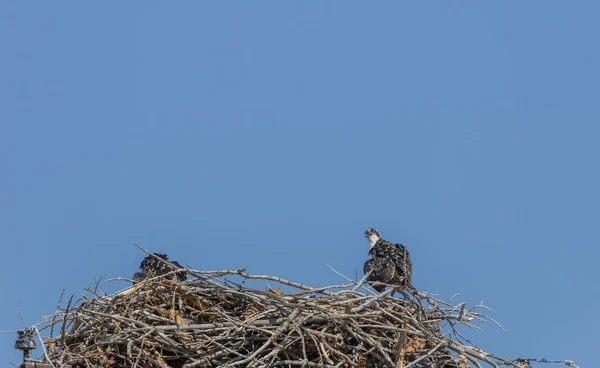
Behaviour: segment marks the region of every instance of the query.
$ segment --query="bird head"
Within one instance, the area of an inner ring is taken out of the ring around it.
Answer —
[[[368,228],[365,232],[365,234],[364,234],[368,241],[371,248],[374,246],[377,241],[381,239],[381,237],[377,229],[373,228]]]
[[[136,272],[133,276],[132,280],[134,284],[138,283],[144,280],[147,276],[145,272]]]

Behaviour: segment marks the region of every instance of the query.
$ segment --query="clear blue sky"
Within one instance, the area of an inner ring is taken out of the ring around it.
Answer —
[[[486,299],[509,334],[490,326],[473,337],[485,348],[509,357],[528,355],[553,359],[573,359],[582,367],[599,367],[600,298],[598,269],[600,92],[599,2],[590,1],[545,1],[517,2],[260,2],[132,2],[104,4],[81,2],[0,3],[0,243],[2,247],[0,329],[19,328],[18,304],[27,323],[40,322],[41,314],[53,312],[61,290],[79,295],[99,277],[131,276],[144,256],[132,243],[166,253],[182,263],[205,269],[247,267],[250,272],[274,274],[309,284],[330,284],[340,279],[323,264],[327,263],[350,276],[366,260],[368,247],[363,234],[366,227],[375,226],[390,240],[407,243],[413,256],[415,286],[448,297],[457,292],[470,304]],[[20,361],[20,353],[12,349],[16,334],[0,334],[0,363]],[[104,287],[112,291],[125,285],[112,283]]]

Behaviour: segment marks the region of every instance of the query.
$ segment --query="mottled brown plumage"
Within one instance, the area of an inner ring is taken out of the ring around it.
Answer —
[[[365,235],[368,239],[371,246],[369,254],[372,258],[368,260],[364,263],[363,270],[366,275],[370,270],[371,272],[367,278],[367,282],[372,285],[374,289],[380,292],[384,291],[386,286],[381,284],[389,284],[407,287],[412,285],[412,263],[406,245],[402,244],[394,244],[382,238],[377,230],[373,228],[366,229]]]
[[[177,261],[168,261],[168,257],[166,254],[158,253],[154,253],[155,256],[149,255],[141,262],[140,267],[141,272],[135,273],[133,277],[134,282],[139,282],[148,277],[155,277],[165,275],[178,269],[184,269]],[[169,274],[169,278],[180,281],[184,281],[187,277],[184,271]],[[157,257],[159,257],[166,262],[161,261]]]

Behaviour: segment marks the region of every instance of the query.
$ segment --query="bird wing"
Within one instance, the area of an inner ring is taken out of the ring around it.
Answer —
[[[394,244],[393,255],[394,260],[396,267],[397,274],[402,277],[404,284],[411,284],[412,280],[412,264],[410,254],[407,249],[406,245],[402,244]]]
[[[373,259],[368,259],[363,265],[363,270],[364,274],[366,274],[373,269]],[[370,274],[369,277],[371,276]]]
[[[366,280],[369,284],[373,286],[373,288],[379,292],[385,291],[385,285],[372,285],[377,282],[386,283],[385,267],[379,262],[372,258],[365,262],[363,266],[363,270],[364,274],[371,272],[367,277]]]

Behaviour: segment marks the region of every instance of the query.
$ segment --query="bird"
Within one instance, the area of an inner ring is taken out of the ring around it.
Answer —
[[[154,255],[149,255],[140,263],[140,272],[136,272],[133,276],[134,283],[137,283],[147,278],[155,277],[164,275],[171,273],[168,277],[173,280],[184,281],[187,279],[186,272],[182,271],[170,273],[179,269],[183,269],[184,267],[176,261],[168,261],[168,255],[161,253],[154,253]]]
[[[372,257],[364,263],[363,268],[364,274],[370,273],[365,280],[377,291],[382,293],[386,288],[386,284],[397,285],[401,287],[412,287],[412,264],[410,255],[405,244],[396,244],[388,241],[382,238],[377,229],[373,228],[368,228],[364,234],[368,241],[370,246],[369,255]]]

